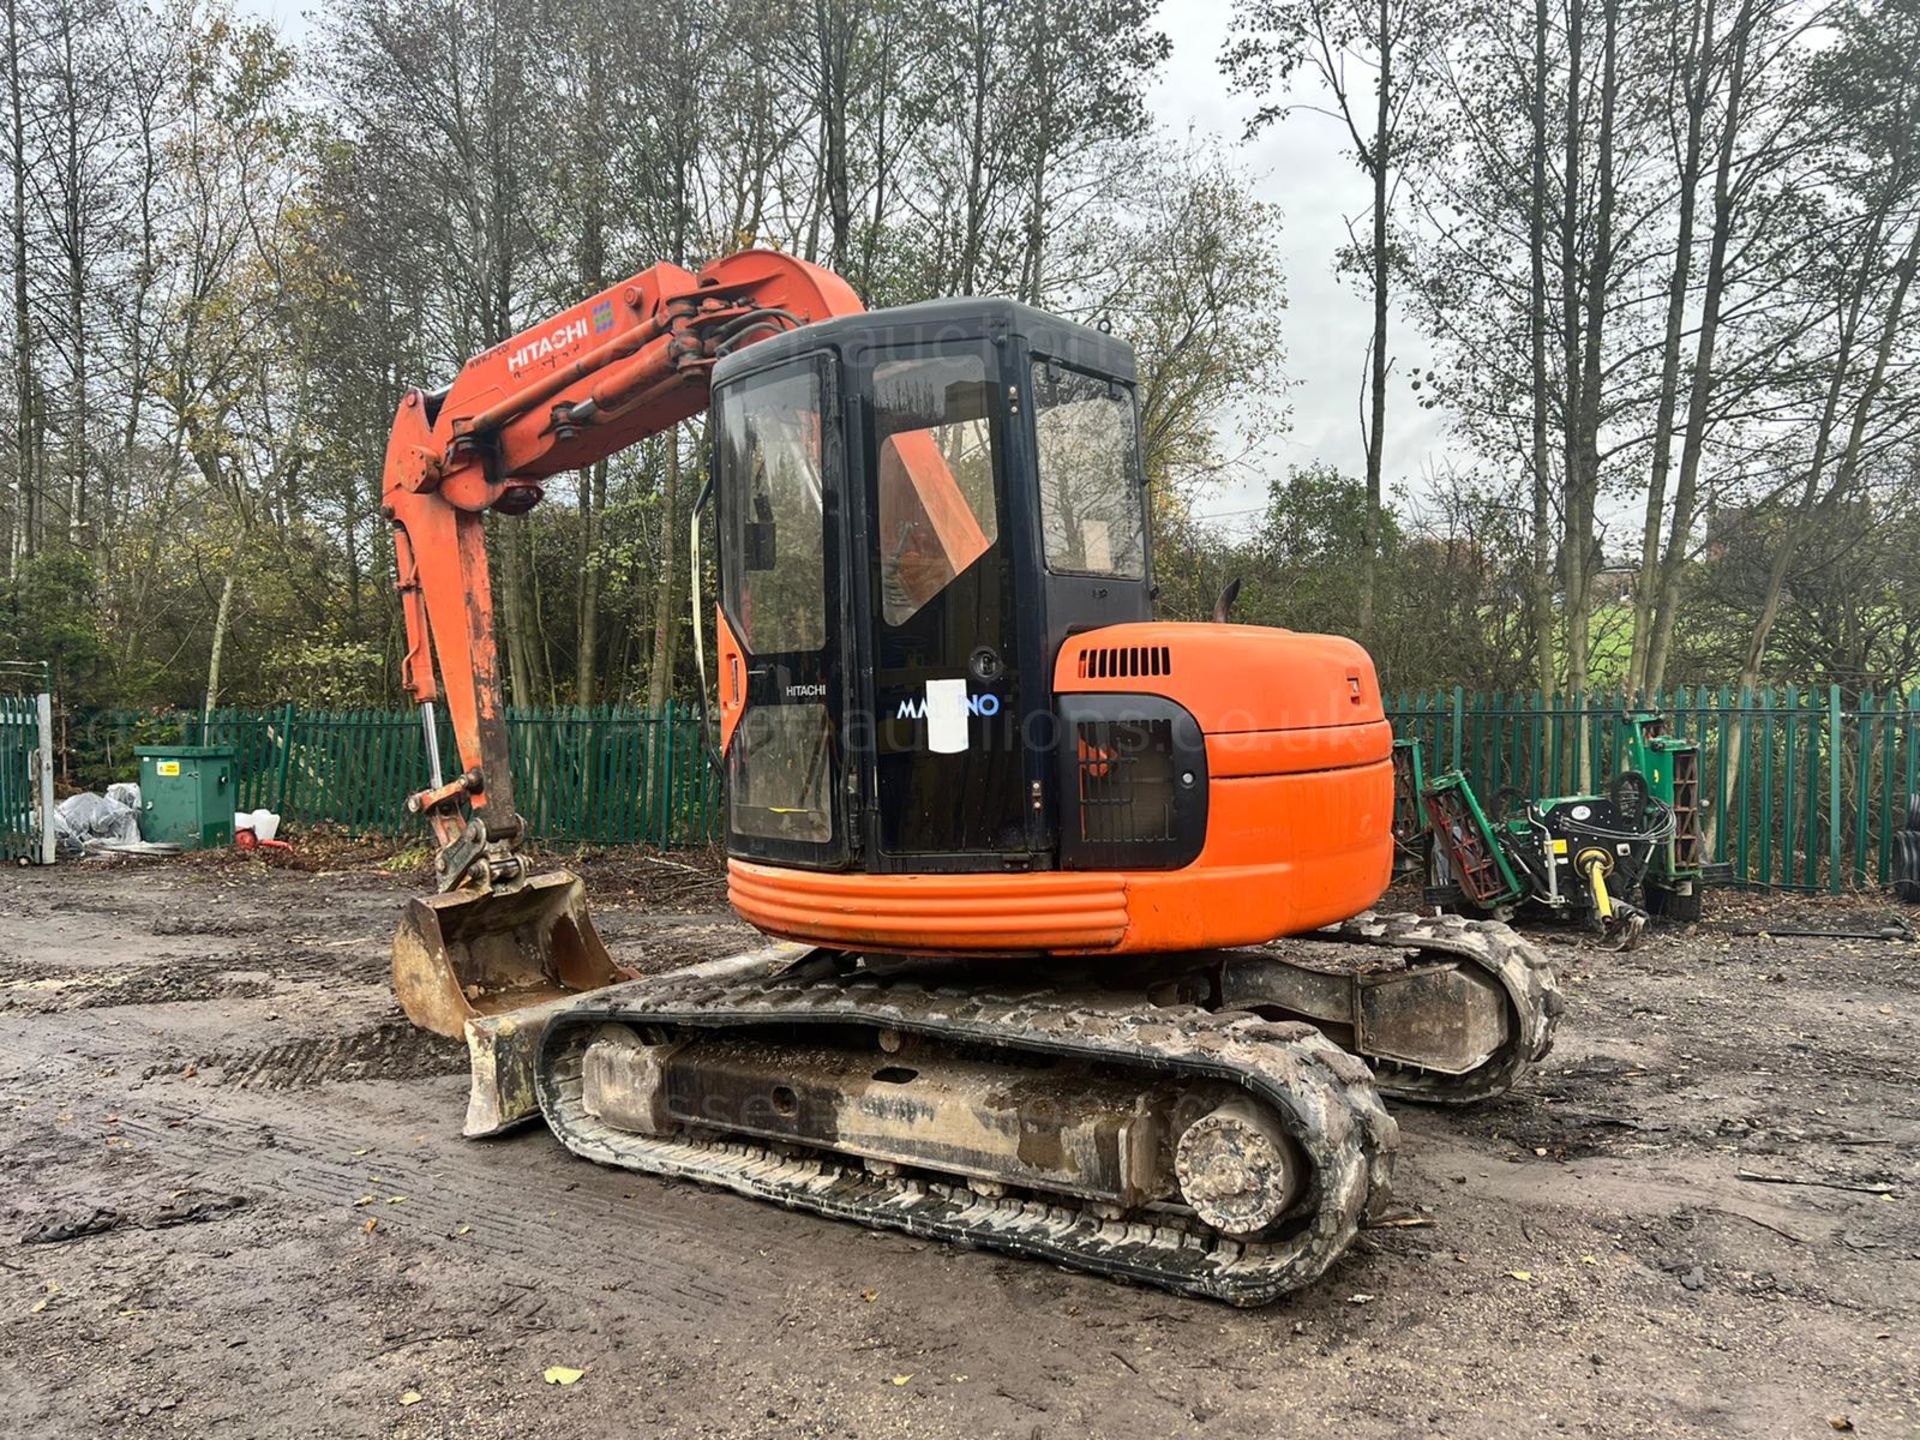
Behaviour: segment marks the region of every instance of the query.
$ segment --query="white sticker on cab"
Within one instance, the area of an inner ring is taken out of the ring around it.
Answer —
[[[963,753],[968,747],[968,723],[967,682],[963,679],[927,680],[925,689],[928,747],[931,752],[939,754]]]

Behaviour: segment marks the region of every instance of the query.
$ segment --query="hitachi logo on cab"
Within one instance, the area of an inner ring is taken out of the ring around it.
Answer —
[[[550,333],[528,342],[511,352],[508,358],[508,366],[511,374],[518,375],[538,362],[550,358],[560,351],[588,338],[590,322],[583,317],[558,326]]]

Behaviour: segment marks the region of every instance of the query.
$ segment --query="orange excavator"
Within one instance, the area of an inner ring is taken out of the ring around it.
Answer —
[[[1547,1051],[1560,998],[1542,954],[1497,923],[1374,914],[1393,862],[1391,737],[1371,659],[1351,640],[1229,623],[1156,623],[1134,357],[1113,336],[1001,299],[952,299],[869,313],[835,274],[780,253],[748,250],[698,271],[658,265],[471,359],[451,387],[404,396],[388,450],[384,489],[407,625],[406,685],[425,711],[431,783],[408,800],[437,838],[438,894],[412,901],[394,943],[395,990],[415,1024],[467,1040],[474,1065],[468,1133],[487,1133],[538,1112],[578,1155],[923,1236],[1010,1251],[1241,1304],[1257,1304],[1316,1279],[1387,1201],[1398,1132],[1381,1096],[1459,1103],[1502,1092]],[[695,637],[705,689],[698,536],[711,498],[719,559],[714,654],[730,902],[772,944],[644,980],[606,952],[575,876],[528,865],[497,667],[482,516],[526,512],[553,474],[585,467],[707,407],[713,466],[694,517]],[[430,708],[444,693],[459,751],[459,774],[441,773]]]

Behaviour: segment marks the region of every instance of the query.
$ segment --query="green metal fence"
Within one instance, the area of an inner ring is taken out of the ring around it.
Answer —
[[[1727,689],[1678,689],[1647,704],[1669,716],[1671,733],[1698,741],[1709,858],[1735,883],[1795,890],[1842,889],[1887,883],[1894,840],[1920,787],[1920,692],[1844,696],[1837,686],[1784,686],[1741,695]],[[428,782],[423,736],[417,711],[317,712],[291,706],[217,711],[206,724],[192,714],[113,712],[74,718],[95,769],[118,779],[132,776],[131,745],[161,741],[232,744],[238,754],[238,808],[270,808],[294,824],[332,822],[357,832],[403,835],[421,830],[403,800]],[[722,833],[721,786],[705,758],[696,708],[673,703],[658,712],[618,706],[515,709],[508,716],[518,803],[535,836],[551,842],[707,844]],[[1565,695],[1471,693],[1459,689],[1388,697],[1397,733],[1422,741],[1430,768],[1458,765],[1487,800],[1507,785],[1532,796],[1601,790],[1613,772],[1615,723],[1629,703],[1622,692]],[[8,826],[8,714],[0,711],[0,837]],[[438,717],[441,754],[455,755],[445,715]]]
[[[38,772],[36,762],[41,746],[38,698],[34,694],[0,694],[0,860],[39,862],[43,857],[42,832],[36,794]]]
[[[261,709],[220,709],[207,719],[181,712],[105,712],[79,718],[78,730],[96,768],[130,778],[134,744],[170,742],[233,746],[237,757],[236,809],[273,809],[291,824],[334,823],[354,832],[398,836],[424,831],[423,822],[405,812],[404,799],[429,783],[422,721],[417,710],[320,712],[288,705]],[[509,738],[518,805],[534,836],[551,842],[650,843],[661,847],[707,844],[719,837],[721,787],[703,752],[697,708],[672,703],[659,712],[616,706],[509,709]],[[452,771],[458,767],[449,721],[443,712],[436,717],[440,751]]]
[[[1840,890],[1888,883],[1894,832],[1908,820],[1910,797],[1920,792],[1920,693],[1863,693],[1848,703],[1839,686],[1786,686],[1739,693],[1726,689],[1679,689],[1635,708],[1658,709],[1669,718],[1669,732],[1699,743],[1701,787],[1710,860],[1736,884],[1792,890]],[[1420,740],[1430,768],[1460,767],[1485,799],[1508,785],[1529,796],[1580,793],[1602,789],[1614,769],[1615,721],[1629,705],[1624,692],[1543,697],[1540,693],[1476,694],[1459,689],[1389,696],[1388,710],[1398,735]]]

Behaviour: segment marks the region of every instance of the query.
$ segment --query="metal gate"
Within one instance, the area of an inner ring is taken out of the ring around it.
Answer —
[[[52,727],[50,694],[44,693],[0,694],[0,859],[18,863],[53,864],[55,856],[53,812]]]

